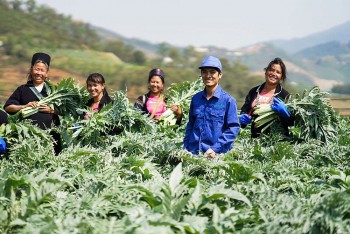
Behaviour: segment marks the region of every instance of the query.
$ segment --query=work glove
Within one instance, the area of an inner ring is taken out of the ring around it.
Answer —
[[[284,118],[289,118],[290,116],[290,114],[287,108],[287,107],[283,101],[278,98],[274,98],[273,101],[272,105],[271,106],[272,110],[276,112],[281,116]]]
[[[5,153],[6,151],[6,143],[4,139],[5,138],[0,137],[0,153]]]
[[[253,117],[247,114],[243,114],[241,115],[239,120],[241,125],[248,125],[250,122],[251,124],[252,118]]]

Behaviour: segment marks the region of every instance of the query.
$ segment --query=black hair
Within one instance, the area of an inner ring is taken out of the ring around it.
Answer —
[[[164,71],[162,69],[158,68],[153,68],[149,73],[148,83],[149,83],[152,77],[155,76],[159,76],[162,81],[163,85],[165,83],[164,79],[165,75]]]
[[[105,84],[105,79],[102,74],[98,73],[93,73],[91,74],[87,77],[86,84],[88,84],[88,82],[98,83],[101,84]],[[109,95],[107,91],[106,86],[103,90],[103,95],[108,101],[109,103],[112,100]]]
[[[91,74],[87,77],[86,84],[88,84],[88,82],[98,83],[103,84],[105,84],[105,79],[102,74],[98,73],[93,73]]]
[[[278,57],[277,57],[273,59],[264,70],[265,72],[269,70],[270,68],[271,70],[272,65],[277,64],[281,66],[282,74],[282,81],[285,82],[287,78],[287,69],[282,59]]]

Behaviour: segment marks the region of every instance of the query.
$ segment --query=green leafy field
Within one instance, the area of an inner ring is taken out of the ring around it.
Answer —
[[[314,139],[282,141],[278,135],[251,140],[249,129],[242,129],[231,151],[212,160],[206,159],[203,154],[195,158],[183,149],[182,145],[188,109],[184,109],[184,124],[178,127],[157,125],[132,108],[124,92],[114,92],[114,102],[87,120],[76,119],[72,114],[61,118],[62,124],[57,130],[62,136],[64,149],[58,156],[54,156],[53,140],[47,132],[39,129],[27,122],[13,122],[0,128],[0,133],[10,145],[10,149],[0,162],[0,233],[7,233],[350,233],[350,118],[340,118],[336,137],[326,144]],[[107,134],[112,126],[123,128],[122,134],[112,136]],[[80,128],[75,132],[72,123],[79,123]]]

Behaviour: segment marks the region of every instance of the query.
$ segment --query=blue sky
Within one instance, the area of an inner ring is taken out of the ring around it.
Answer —
[[[176,46],[204,46],[211,45],[231,49],[235,49],[268,40],[298,38],[328,29],[334,26],[350,21],[350,0],[246,0],[242,1],[230,0],[172,0],[98,0],[36,0],[37,4],[44,4],[53,8],[59,13],[70,15],[73,19],[85,21],[120,34],[126,37],[143,39],[154,43],[167,42]]]

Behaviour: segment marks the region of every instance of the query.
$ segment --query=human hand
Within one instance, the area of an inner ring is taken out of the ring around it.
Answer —
[[[182,110],[180,106],[178,105],[171,105],[170,108],[174,113],[176,116],[182,115]]]
[[[6,145],[6,143],[3,137],[0,137],[0,153],[5,153],[7,148]]]
[[[49,106],[45,104],[43,104],[39,106],[39,110],[40,112],[49,113],[54,113],[54,110]]]
[[[29,107],[29,106],[34,108],[38,107],[38,102],[34,101],[32,102],[30,102],[25,105],[22,105],[23,108]]]
[[[156,117],[156,114],[153,118],[154,120],[159,121],[161,117],[162,116],[157,115]]]
[[[216,157],[216,153],[210,148],[205,152],[205,156],[210,159],[212,159]]]
[[[290,116],[290,114],[287,107],[283,101],[278,98],[274,98],[273,101],[273,103],[271,105],[272,110],[276,112],[280,115],[285,118],[289,118]]]
[[[247,114],[243,114],[241,115],[239,120],[241,125],[248,125],[250,122],[251,124],[252,118],[253,117]]]

